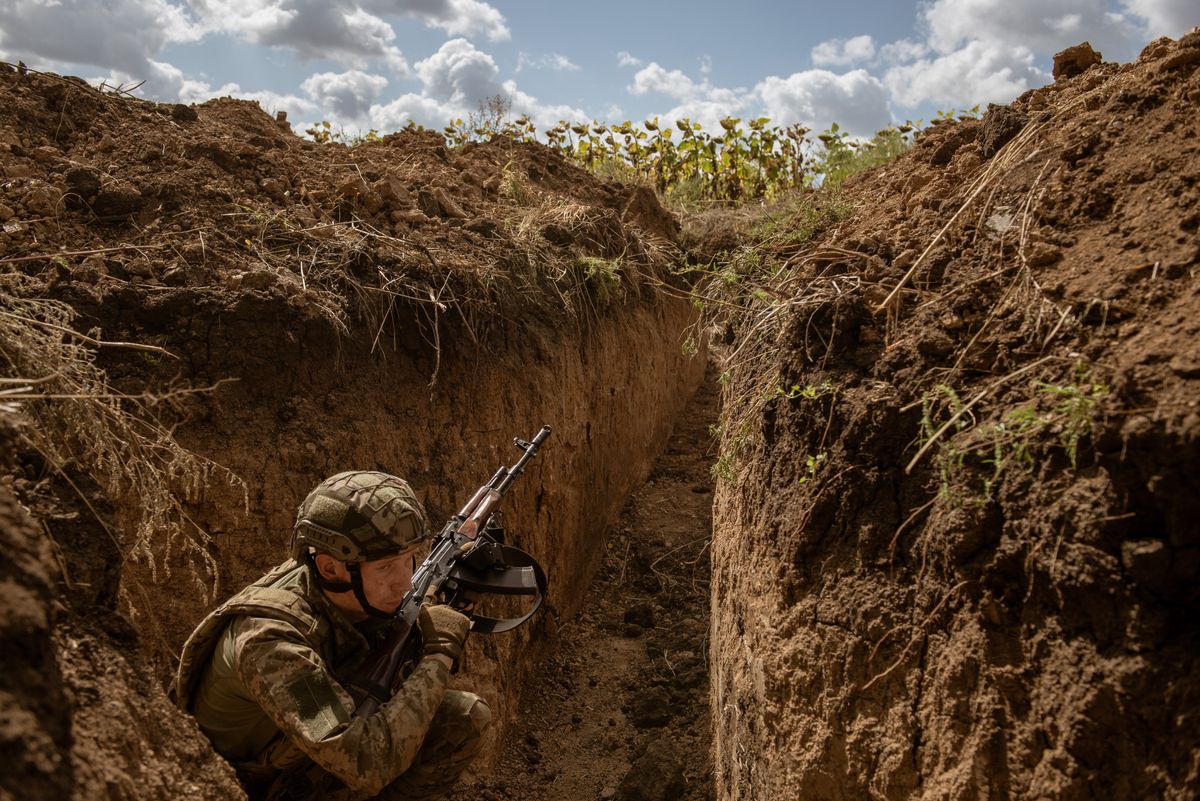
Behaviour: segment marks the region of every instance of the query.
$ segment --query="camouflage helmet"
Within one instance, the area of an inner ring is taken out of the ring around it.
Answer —
[[[419,543],[430,535],[424,510],[407,482],[393,475],[371,471],[351,471],[337,474],[325,480],[308,495],[299,507],[290,547],[292,557],[301,560],[310,549],[328,554],[344,562],[355,563],[388,557]]]

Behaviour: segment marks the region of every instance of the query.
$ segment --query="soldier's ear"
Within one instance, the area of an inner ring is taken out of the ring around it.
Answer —
[[[343,563],[326,553],[317,553],[314,557],[314,562],[321,577],[330,581],[345,581],[349,579],[349,575]]]

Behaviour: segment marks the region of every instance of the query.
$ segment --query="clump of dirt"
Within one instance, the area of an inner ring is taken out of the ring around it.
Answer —
[[[713,440],[709,428],[716,421],[718,392],[712,372],[684,412],[646,483],[635,491],[606,542],[600,568],[578,612],[557,629],[553,652],[538,666],[494,768],[475,783],[460,787],[453,799],[556,801],[702,801],[712,798],[708,662],[709,634],[709,546],[711,537]]]
[[[501,463],[512,464],[511,439],[550,424],[554,435],[504,504],[514,544],[537,556],[551,577],[551,602],[573,617],[626,496],[648,473],[705,365],[681,350],[681,338],[696,316],[685,301],[664,295],[678,226],[650,192],[598,180],[545,147],[502,140],[450,150],[436,134],[412,129],[352,147],[307,143],[252,104],[224,98],[194,107],[155,104],[92,89],[77,79],[0,67],[0,311],[49,341],[70,342],[73,371],[27,361],[30,337],[5,335],[0,345],[0,424],[13,430],[0,472],[14,505],[0,529],[38,559],[12,561],[14,603],[0,611],[0,627],[23,646],[3,654],[6,724],[0,746],[22,770],[0,781],[17,798],[236,798],[241,794],[231,771],[164,693],[181,641],[208,609],[283,559],[297,504],[322,478],[345,469],[380,469],[408,477],[435,520],[452,514]],[[501,732],[545,637],[545,621],[493,639],[473,638],[464,682],[490,700]],[[65,401],[88,404],[94,415],[62,413],[53,449],[31,435],[30,420]],[[92,420],[137,440],[96,453]],[[196,463],[172,461],[162,436],[197,454]],[[171,490],[154,498],[138,491],[134,476]],[[82,389],[73,376],[100,376]]]
[[[1200,201],[1200,31],[1179,39],[1153,41],[1134,64],[1095,63],[974,120],[934,125],[899,161],[846,183],[846,196],[858,210],[804,247],[775,254],[780,283],[748,304],[732,328],[722,450],[725,477],[716,490],[712,649],[717,798],[984,798],[1194,797],[1200,790],[1197,609],[1200,604],[1200,407],[1200,251],[1196,209]]]

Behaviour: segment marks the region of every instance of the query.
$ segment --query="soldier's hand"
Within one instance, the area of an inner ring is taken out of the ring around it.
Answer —
[[[469,629],[470,622],[469,618],[445,604],[432,605],[426,604],[421,607],[417,621],[423,643],[423,651],[425,655],[442,654],[455,661],[459,658]]]

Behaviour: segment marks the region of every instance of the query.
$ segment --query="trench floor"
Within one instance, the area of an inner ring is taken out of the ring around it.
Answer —
[[[593,801],[610,798],[619,801],[711,800],[711,727],[708,703],[709,553],[715,443],[709,429],[718,419],[718,390],[712,370],[681,416],[663,453],[645,484],[635,491],[607,540],[603,562],[578,614],[562,623],[546,660],[523,692],[518,720],[507,728],[493,769],[478,779],[461,784],[451,796],[452,801]]]

